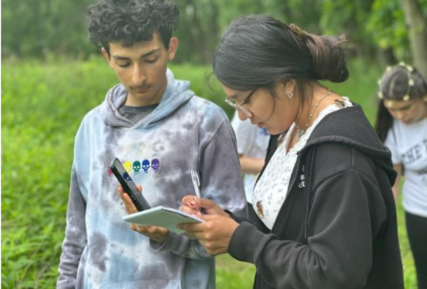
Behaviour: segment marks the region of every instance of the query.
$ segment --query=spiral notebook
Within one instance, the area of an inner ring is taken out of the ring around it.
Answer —
[[[140,225],[151,226],[157,226],[165,228],[173,232],[180,234],[185,232],[176,226],[181,223],[200,223],[204,221],[201,219],[191,215],[179,210],[168,207],[160,206],[153,208],[128,215],[124,216],[123,220],[127,222],[136,224]]]

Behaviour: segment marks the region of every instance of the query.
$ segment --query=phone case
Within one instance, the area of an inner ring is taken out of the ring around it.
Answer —
[[[150,206],[142,195],[138,190],[135,184],[129,175],[124,168],[121,162],[116,158],[115,158],[110,165],[111,170],[116,177],[126,193],[128,194],[138,211],[142,211],[145,210],[150,209]]]

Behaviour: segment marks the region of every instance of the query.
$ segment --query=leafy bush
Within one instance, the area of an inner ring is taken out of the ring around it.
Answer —
[[[101,103],[108,88],[119,82],[115,75],[101,58],[93,58],[86,62],[74,62],[63,60],[52,60],[46,63],[36,61],[12,63],[3,62],[2,69],[2,245],[1,281],[3,288],[54,288],[57,277],[57,269],[65,227],[65,217],[67,205],[69,180],[73,150],[74,136],[83,117],[89,110]],[[352,76],[346,84],[330,86],[363,106],[372,121],[375,111],[375,101],[376,81],[382,71],[367,65],[360,61],[351,63],[350,69]],[[186,65],[171,66],[177,79],[190,79],[192,88],[197,94],[213,101],[222,107],[230,117],[234,111],[224,101],[225,96],[216,80],[213,76],[209,85],[206,78],[211,72],[211,67]],[[235,261],[228,256],[218,257],[217,281],[218,288],[250,288],[255,270],[253,266]],[[414,270],[405,233],[400,208],[400,232],[405,268],[407,288],[415,288]]]

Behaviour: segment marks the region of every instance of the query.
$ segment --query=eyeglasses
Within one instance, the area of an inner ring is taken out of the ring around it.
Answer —
[[[243,105],[247,103],[249,99],[257,90],[258,89],[254,89],[254,90],[250,92],[240,104],[237,104],[235,100],[227,96],[225,100],[225,102],[235,109],[245,114],[246,114],[247,117],[250,118],[254,115],[243,107]]]

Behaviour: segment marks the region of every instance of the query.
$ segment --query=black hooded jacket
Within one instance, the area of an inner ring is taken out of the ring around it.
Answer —
[[[403,274],[397,232],[396,211],[391,189],[396,176],[392,168],[390,151],[382,145],[365,116],[360,106],[356,105],[328,114],[316,127],[303,150],[299,152],[298,158],[290,181],[288,195],[270,232],[249,206],[249,222],[242,222],[233,234],[229,247],[229,253],[238,260],[254,263],[257,271],[253,288],[320,289],[341,289],[364,288],[392,289],[403,288]],[[273,136],[270,142],[266,160],[267,164],[277,147],[277,136]]]

